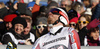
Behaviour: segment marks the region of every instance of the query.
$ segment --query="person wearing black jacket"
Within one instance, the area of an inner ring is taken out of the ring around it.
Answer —
[[[24,39],[26,39],[25,44],[26,45],[30,45],[34,44],[34,43],[37,38],[35,33],[36,31],[32,29],[31,25],[32,23],[32,19],[31,19],[28,17],[21,17],[24,18],[26,20],[27,24],[27,26],[24,30]]]
[[[88,34],[89,33],[89,29],[97,27],[99,24],[99,20],[95,19],[94,20],[90,22],[87,26],[83,27],[80,31],[79,29],[78,35],[79,34],[81,46],[87,46],[84,44],[85,38]],[[91,24],[92,24],[92,25],[91,26]]]
[[[4,44],[7,44],[9,42],[14,42],[16,44],[24,44],[25,40],[23,36],[24,27],[25,29],[27,27],[27,23],[25,19],[20,17],[17,17],[13,19],[11,23],[12,23],[12,27],[11,31],[10,31],[3,35],[1,42]]]

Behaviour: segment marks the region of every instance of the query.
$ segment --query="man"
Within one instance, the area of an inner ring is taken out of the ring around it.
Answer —
[[[74,2],[72,5],[72,9],[73,9],[77,12],[78,18],[79,18],[81,14],[85,11],[84,6],[82,3],[78,2]]]
[[[11,23],[14,18],[18,16],[15,14],[8,14],[10,15],[6,15],[3,19],[5,23],[7,31],[9,31],[10,28],[12,28],[12,24]]]
[[[72,2],[71,0],[61,0],[61,7],[66,8],[67,6],[71,6]]]
[[[90,0],[91,8],[94,8],[98,3],[99,5],[99,0]]]
[[[50,32],[49,33],[44,35],[37,40],[32,49],[80,49],[80,43],[78,35],[76,31],[72,28],[68,27],[64,27],[64,25],[68,25],[69,23],[68,17],[65,9],[59,8],[55,8],[51,9],[51,11],[49,12],[48,19],[48,27],[50,30]]]
[[[35,33],[34,35],[35,32],[36,31],[31,28],[32,20],[28,17],[23,17],[26,21],[27,22],[27,26],[24,30],[24,38],[26,39],[25,44],[26,45],[31,45],[35,42],[36,38]],[[32,29],[33,32],[31,32]]]

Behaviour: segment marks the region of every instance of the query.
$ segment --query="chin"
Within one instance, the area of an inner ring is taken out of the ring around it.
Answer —
[[[94,38],[94,40],[98,40],[98,38]]]

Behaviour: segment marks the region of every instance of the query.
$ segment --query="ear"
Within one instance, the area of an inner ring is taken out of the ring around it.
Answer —
[[[68,24],[67,20],[62,16],[59,17],[60,22],[66,25]]]

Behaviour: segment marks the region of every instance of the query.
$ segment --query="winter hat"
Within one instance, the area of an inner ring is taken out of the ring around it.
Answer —
[[[45,17],[41,17],[37,19],[37,23],[36,24],[38,25],[42,23],[43,24],[47,24],[47,18]]]
[[[86,12],[84,14],[92,15],[92,12],[90,8],[87,8]]]
[[[3,20],[6,22],[10,22],[16,17],[18,16],[15,14],[9,14],[11,15],[6,15]]]
[[[75,17],[78,17],[77,12],[73,9],[69,10],[68,13],[69,19],[71,19]]]
[[[78,18],[79,17],[76,17],[72,18],[69,22],[69,23],[74,22],[77,24]]]
[[[34,1],[29,3],[28,3],[27,7],[33,7],[35,3]]]
[[[27,27],[27,23],[25,19],[21,17],[17,17],[13,19],[11,23],[12,23],[13,26],[11,27],[14,28],[15,24],[22,24],[24,27],[25,29]]]
[[[15,4],[19,1],[14,1],[13,5],[14,4]]]

